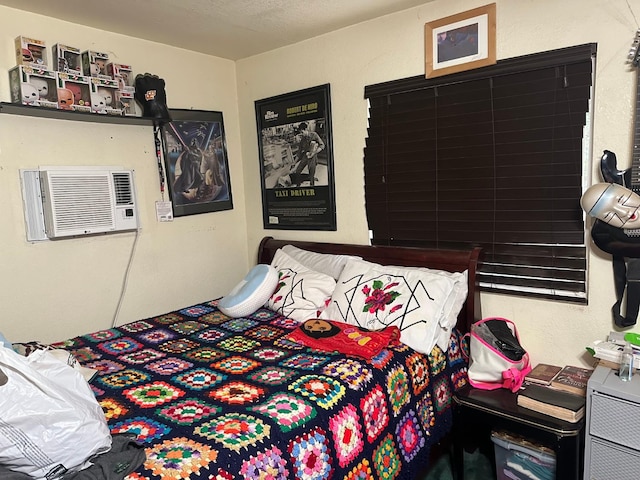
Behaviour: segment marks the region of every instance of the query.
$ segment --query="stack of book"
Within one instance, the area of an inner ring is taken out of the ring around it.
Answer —
[[[593,371],[589,369],[572,366],[561,367],[547,364],[539,364],[526,376],[522,388],[518,393],[517,404],[522,407],[572,423],[577,422],[584,417],[586,400],[586,391],[588,379]]]

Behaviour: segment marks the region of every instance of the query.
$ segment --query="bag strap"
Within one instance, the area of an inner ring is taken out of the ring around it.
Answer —
[[[615,324],[619,327],[623,328],[635,325],[640,307],[640,259],[632,258],[626,259],[618,255],[613,255],[612,262],[613,260],[614,281],[617,300],[612,307],[612,312]],[[626,316],[621,316],[621,309],[623,298],[626,290]]]
[[[465,360],[469,361],[470,357],[470,352],[467,350],[470,350],[470,333],[468,332],[461,337],[460,342],[460,346],[463,357],[464,356]],[[466,349],[465,347],[466,344]]]

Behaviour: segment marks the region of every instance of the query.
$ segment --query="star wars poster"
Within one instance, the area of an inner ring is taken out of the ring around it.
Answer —
[[[222,113],[213,111],[183,110],[171,110],[172,121],[162,126],[165,165],[167,182],[173,208],[173,217],[233,209],[229,171]]]
[[[335,191],[333,173],[333,160],[329,84],[324,85],[261,100],[255,102],[262,184],[263,224],[265,229],[311,230],[336,230]]]

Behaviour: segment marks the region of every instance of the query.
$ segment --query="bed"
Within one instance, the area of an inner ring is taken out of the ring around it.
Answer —
[[[219,312],[217,299],[114,328],[80,336],[55,345],[70,350],[83,365],[99,371],[90,384],[107,417],[112,434],[135,433],[146,449],[147,461],[128,479],[316,479],[421,478],[427,470],[436,445],[446,437],[452,426],[452,392],[466,384],[467,363],[461,351],[461,337],[481,315],[476,274],[481,249],[462,251],[368,246],[277,240],[266,236],[259,246],[257,263],[270,264],[279,249],[288,244],[312,252],[353,256],[381,265],[424,267],[450,272],[466,272],[468,293],[451,334],[446,354],[438,345],[427,355],[401,344],[385,348],[368,362],[358,357],[311,349],[290,340],[288,335],[299,323],[264,307],[241,318],[231,318]]]

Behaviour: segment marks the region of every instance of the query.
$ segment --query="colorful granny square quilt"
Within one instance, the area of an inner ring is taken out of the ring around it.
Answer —
[[[246,317],[233,319],[219,312],[215,300],[108,330],[87,334],[54,345],[72,351],[83,364],[98,371],[90,385],[106,415],[112,434],[133,433],[145,448],[147,461],[126,480],[329,479],[412,479],[427,471],[430,447],[450,430],[452,423],[452,393],[467,383],[467,364],[461,352],[461,335],[454,330],[447,353],[437,348],[426,356],[402,345],[385,349],[369,361],[329,351],[312,350],[287,338],[298,323],[264,308]]]

